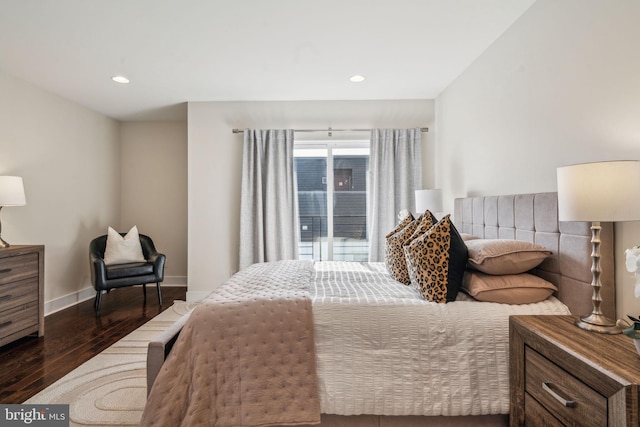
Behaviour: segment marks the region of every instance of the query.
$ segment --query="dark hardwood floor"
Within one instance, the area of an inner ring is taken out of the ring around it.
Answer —
[[[93,307],[93,299],[76,305],[45,317],[45,333],[43,337],[25,337],[0,348],[0,403],[10,404],[23,402],[151,319],[172,305],[174,300],[185,300],[186,287],[162,287],[163,307],[159,307],[154,285],[147,285],[147,304],[143,304],[143,295],[142,288],[138,286],[113,290],[102,297],[101,316],[96,319]]]

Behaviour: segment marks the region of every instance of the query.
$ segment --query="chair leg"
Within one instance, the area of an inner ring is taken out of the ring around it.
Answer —
[[[146,284],[143,284],[143,289],[144,299],[144,303],[146,306],[147,297],[146,288]]]
[[[163,304],[162,302],[162,298],[161,291],[160,282],[157,282],[157,292],[159,304],[159,305],[161,308]]]
[[[94,308],[96,315],[96,317],[99,317],[99,311],[101,302],[101,298],[102,294],[101,291],[97,291],[94,303]]]

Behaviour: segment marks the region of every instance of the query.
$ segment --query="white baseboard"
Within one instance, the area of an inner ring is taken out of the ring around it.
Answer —
[[[45,316],[75,305],[79,303],[95,297],[96,292],[93,287],[88,287],[78,291],[66,295],[49,301],[45,301],[44,308]]]
[[[94,298],[96,293],[95,289],[92,287],[87,287],[83,289],[49,301],[45,301],[44,308],[45,316],[75,305],[81,302]],[[187,287],[187,276],[166,276],[164,281],[162,282],[161,287],[173,287],[180,286]]]
[[[161,284],[161,286],[187,286],[187,276],[165,276],[164,280]]]

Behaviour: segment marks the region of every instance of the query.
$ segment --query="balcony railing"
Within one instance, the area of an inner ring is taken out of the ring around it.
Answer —
[[[366,216],[334,216],[333,260],[340,261],[368,261],[368,242],[366,228]],[[314,260],[319,261],[328,260],[327,216],[300,216],[301,229],[299,247],[300,259]]]

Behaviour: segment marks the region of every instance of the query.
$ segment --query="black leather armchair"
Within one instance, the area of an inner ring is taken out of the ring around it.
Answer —
[[[90,257],[92,280],[96,293],[94,308],[98,318],[103,290],[109,292],[113,288],[137,285],[143,285],[144,299],[146,304],[146,284],[156,282],[159,305],[162,306],[162,300],[160,284],[164,278],[164,267],[166,259],[164,254],[158,253],[151,238],[140,233],[139,237],[146,262],[139,262],[120,264],[105,265],[104,256],[106,245],[107,235],[100,236],[92,240],[90,244]],[[125,237],[125,232],[120,234]]]

